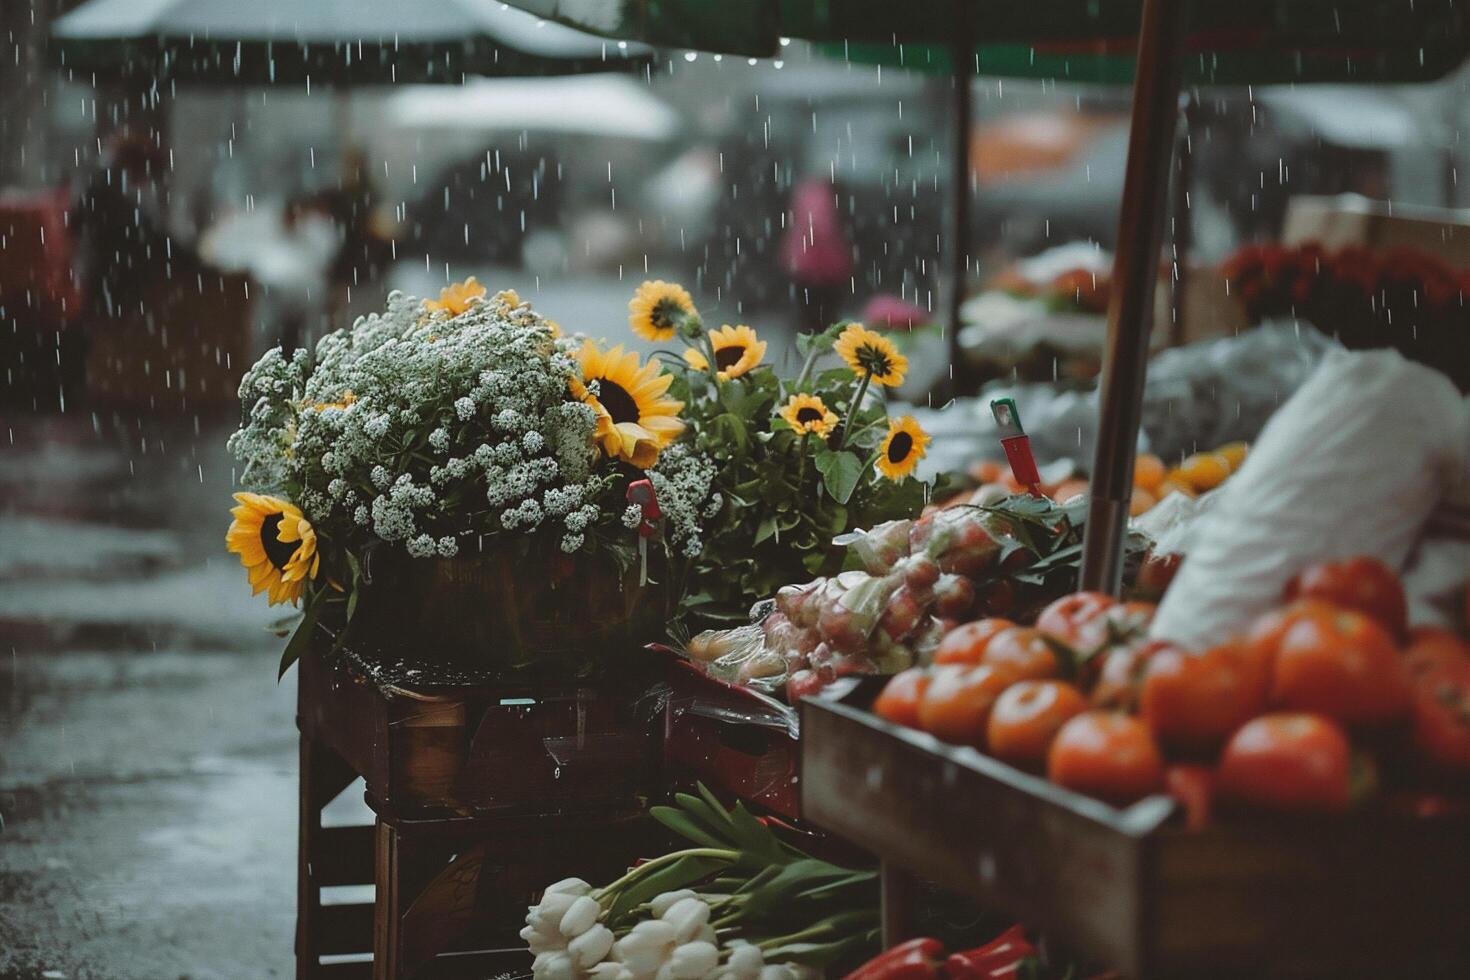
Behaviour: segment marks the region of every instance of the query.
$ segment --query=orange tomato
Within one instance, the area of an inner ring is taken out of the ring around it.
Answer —
[[[1072,685],[1056,681],[1023,680],[1012,684],[995,700],[987,726],[987,751],[998,759],[1024,769],[1039,770],[1044,767],[1049,747],[1057,732],[1065,722],[1089,707],[1083,695]]]
[[[1218,768],[1217,785],[1222,796],[1259,805],[1288,810],[1343,810],[1352,800],[1352,762],[1349,741],[1341,728],[1330,719],[1314,714],[1272,714],[1259,717],[1242,726],[1227,743]]]
[[[1130,803],[1159,789],[1163,773],[1162,756],[1148,728],[1140,720],[1119,713],[1093,710],[1077,715],[1066,722],[1058,732],[1048,752],[1047,773],[1051,781],[1068,788],[1118,804]]]
[[[1083,623],[1076,631],[1076,642],[1071,646],[1086,657],[1092,657],[1108,646],[1131,643],[1144,638],[1157,610],[1155,603],[1143,601],[1131,601],[1112,605],[1100,614]]]
[[[1461,774],[1470,773],[1470,660],[1436,667],[1421,677],[1416,684],[1413,711],[1414,743],[1421,757],[1440,769]]]
[[[1301,619],[1314,613],[1330,614],[1334,609],[1330,604],[1314,600],[1300,600],[1270,611],[1255,619],[1240,643],[1248,658],[1269,676],[1280,644],[1287,631]]]
[[[1061,673],[1062,665],[1044,633],[1039,629],[1028,627],[1012,627],[1001,632],[989,641],[984,651],[981,663],[1006,667],[1019,679],[1044,679],[1056,677]]]
[[[1071,646],[1078,645],[1080,627],[1118,603],[1113,597],[1097,592],[1077,592],[1060,598],[1048,605],[1037,618],[1036,628]]]
[[[1401,715],[1409,707],[1410,693],[1407,671],[1389,634],[1372,618],[1350,609],[1311,610],[1297,618],[1282,635],[1272,667],[1270,693],[1271,704],[1289,710],[1322,714],[1348,724],[1385,721]]]
[[[1215,450],[1216,454],[1224,457],[1231,467],[1232,472],[1239,469],[1249,452],[1249,444],[1242,441],[1224,444]]]
[[[891,722],[909,727],[917,727],[919,722],[918,707],[931,681],[928,669],[914,666],[891,677],[873,703],[872,709],[875,714]]]
[[[1470,644],[1452,631],[1430,627],[1419,627],[1409,631],[1408,642],[1403,651],[1405,662],[1411,675],[1418,677],[1440,667],[1449,666],[1458,663],[1470,663]]]
[[[1050,495],[1058,503],[1064,503],[1088,492],[1089,486],[1087,480],[1071,479],[1059,483]]]
[[[1284,596],[1289,600],[1302,598],[1319,600],[1362,612],[1376,620],[1396,638],[1401,638],[1407,629],[1407,601],[1398,576],[1384,563],[1373,557],[1359,556],[1341,561],[1321,562],[1308,566],[1287,584]]]
[[[1140,714],[1162,743],[1188,749],[1210,748],[1222,742],[1240,726],[1263,711],[1266,704],[1266,680],[1240,647],[1226,644],[1198,654],[1171,648],[1157,652],[1147,664],[1139,700]]]
[[[988,484],[1000,482],[1007,468],[1002,464],[993,460],[982,460],[974,463],[970,466],[968,475],[976,482],[980,484]]]
[[[1018,678],[1010,669],[991,665],[970,666],[951,664],[933,668],[931,681],[918,704],[917,716],[919,727],[947,743],[982,746],[991,709],[997,697]]]
[[[1232,467],[1228,459],[1216,453],[1198,453],[1185,459],[1178,468],[1179,475],[1198,491],[1204,492],[1219,486],[1229,477]]]
[[[948,632],[943,638],[935,651],[933,662],[937,664],[948,664],[953,663],[975,665],[980,663],[987,645],[998,634],[1017,625],[1012,620],[996,617],[991,617],[964,624]]]
[[[1151,454],[1141,454],[1135,459],[1134,475],[1133,480],[1135,487],[1152,492],[1156,490],[1164,481],[1166,470],[1165,464],[1158,456]]]
[[[1130,516],[1137,517],[1151,509],[1158,501],[1156,497],[1146,489],[1135,487],[1131,493],[1129,509]]]
[[[1171,477],[1164,480],[1158,487],[1156,492],[1159,500],[1163,500],[1173,493],[1180,493],[1190,498],[1194,498],[1199,495],[1197,490],[1190,484],[1178,477]]]
[[[1120,646],[1104,653],[1096,682],[1091,691],[1091,700],[1094,707],[1124,711],[1135,710],[1149,661],[1160,652],[1177,649],[1167,641],[1150,641],[1141,644]]]

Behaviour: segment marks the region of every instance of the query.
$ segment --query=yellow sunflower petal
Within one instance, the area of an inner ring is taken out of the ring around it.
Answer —
[[[912,416],[904,416],[889,420],[889,430],[880,448],[876,464],[880,472],[890,480],[898,481],[912,474],[920,461],[925,455],[931,438]]]

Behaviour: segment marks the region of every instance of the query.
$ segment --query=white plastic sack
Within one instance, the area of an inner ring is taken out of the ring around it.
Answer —
[[[1466,468],[1470,421],[1465,402],[1445,375],[1407,360],[1392,350],[1357,353],[1333,352],[1268,423],[1240,471],[1216,492],[1218,499],[1200,522],[1190,550],[1153,623],[1152,635],[1195,647],[1213,645],[1246,628],[1253,619],[1279,603],[1285,583],[1308,563],[1360,554],[1375,556],[1401,569],[1434,506]]]

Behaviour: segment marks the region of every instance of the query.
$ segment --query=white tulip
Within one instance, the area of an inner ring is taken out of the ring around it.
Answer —
[[[576,898],[560,920],[558,928],[561,934],[569,939],[583,934],[595,924],[602,911],[600,904],[595,900],[587,896],[581,896]]]
[[[728,964],[729,969],[733,975],[744,980],[755,980],[764,966],[763,954],[759,947],[749,944],[742,944],[731,949]]]
[[[544,897],[540,904],[530,909],[527,918],[527,923],[542,933],[549,936],[559,934],[562,919],[575,902],[579,901],[579,897],[568,893],[553,893]]]
[[[621,974],[627,973],[623,964],[610,960],[605,960],[591,967],[588,972],[590,980],[618,980]]]
[[[759,973],[759,980],[793,980],[784,965],[770,965],[762,968]]]
[[[661,919],[674,927],[676,940],[681,943],[687,943],[695,940],[708,922],[710,917],[710,907],[703,901],[696,897],[682,899],[675,903]]]
[[[592,886],[587,882],[579,878],[572,877],[561,880],[547,887],[544,891],[544,895],[563,893],[571,894],[575,896],[583,896],[590,893]]]
[[[696,893],[688,888],[675,891],[665,892],[655,897],[650,904],[653,918],[663,918],[670,908],[676,903],[684,899],[696,897]]]
[[[698,980],[715,971],[719,965],[719,950],[711,943],[698,941],[686,943],[677,947],[670,957],[669,964],[674,980]]]
[[[568,951],[578,966],[583,969],[589,969],[604,960],[611,950],[615,940],[614,933],[604,925],[595,924],[572,940],[568,946]]]
[[[577,972],[570,956],[564,952],[545,954],[547,958],[539,970],[533,965],[533,975],[536,980],[574,980]]]
[[[528,949],[534,954],[540,954],[558,951],[566,946],[560,936],[550,937],[528,925],[521,930],[519,935],[527,944]]]
[[[614,957],[623,963],[636,980],[652,980],[669,957],[676,945],[674,926],[661,920],[645,920],[637,923],[629,934],[618,940],[614,947]]]

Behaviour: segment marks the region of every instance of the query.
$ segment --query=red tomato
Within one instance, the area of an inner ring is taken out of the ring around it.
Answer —
[[[1145,555],[1140,567],[1134,589],[1134,594],[1156,601],[1164,595],[1174,578],[1183,559],[1181,554],[1157,554],[1151,548]]]
[[[1438,667],[1417,680],[1413,709],[1415,745],[1421,756],[1439,768],[1470,774],[1470,661]]]
[[[1186,828],[1190,830],[1201,830],[1210,822],[1215,785],[1215,774],[1211,768],[1200,765],[1181,764],[1168,766],[1165,772],[1165,788],[1184,811]]]
[[[933,668],[931,682],[918,704],[919,727],[945,742],[977,746],[982,746],[991,709],[996,699],[1018,677],[1008,668],[990,665],[970,666],[951,664]]]
[[[1140,715],[1163,743],[1188,748],[1208,748],[1218,745],[1240,726],[1263,711],[1266,704],[1266,680],[1237,645],[1224,645],[1199,654],[1173,649],[1162,650],[1152,657],[1146,668],[1139,703]]]
[[[1091,656],[1109,646],[1145,639],[1157,609],[1153,602],[1131,601],[1111,606],[1078,627],[1076,643],[1070,644],[1083,656]]]
[[[985,618],[957,627],[946,634],[935,651],[934,660],[935,664],[956,663],[975,665],[980,664],[986,646],[997,634],[1016,625],[1013,621],[1001,618]]]
[[[1403,637],[1407,624],[1407,604],[1402,586],[1396,574],[1384,563],[1373,557],[1361,556],[1339,561],[1317,563],[1306,568],[1288,583],[1284,596],[1289,600],[1300,598],[1318,599],[1359,611],[1375,619],[1395,638]]]
[[[1037,618],[1036,628],[1074,647],[1078,646],[1080,627],[1118,603],[1115,599],[1105,594],[1094,592],[1078,592],[1057,599],[1045,608]]]
[[[987,751],[996,758],[1021,768],[1038,770],[1043,769],[1051,742],[1063,724],[1089,707],[1085,698],[1074,686],[1059,681],[1041,680],[1023,680],[1011,685],[995,700],[987,726]]]
[[[1061,673],[1061,663],[1047,636],[1040,629],[1028,627],[1014,627],[1002,631],[991,639],[985,649],[981,663],[1003,665],[1013,670],[1019,679],[1044,679],[1056,677]]]
[[[1162,757],[1152,735],[1141,721],[1119,713],[1093,710],[1073,717],[1058,732],[1049,749],[1047,771],[1050,779],[1062,786],[1115,803],[1126,804],[1154,792],[1161,783],[1163,771]]]
[[[1221,757],[1217,783],[1221,796],[1258,805],[1290,810],[1342,810],[1349,806],[1352,796],[1352,757],[1347,736],[1335,722],[1319,715],[1298,714],[1267,714],[1243,725],[1228,742]]]
[[[1411,629],[1403,652],[1410,674],[1417,677],[1439,668],[1459,663],[1470,663],[1470,644],[1449,630],[1427,627]]]
[[[1270,700],[1273,705],[1290,710],[1323,714],[1348,724],[1385,721],[1403,714],[1409,706],[1410,694],[1407,671],[1390,636],[1378,623],[1361,613],[1344,609],[1310,612],[1292,623],[1278,645],[1272,671]]]
[[[918,727],[918,706],[930,683],[931,678],[927,669],[916,667],[897,673],[889,680],[872,705],[873,712],[888,721],[910,727]]]
[[[1094,707],[1131,712],[1136,708],[1147,666],[1150,660],[1161,651],[1178,649],[1166,641],[1151,641],[1146,643],[1121,646],[1107,652],[1102,656],[1096,682],[1091,691],[1091,700]]]
[[[1269,673],[1273,664],[1281,641],[1291,626],[1301,619],[1315,612],[1331,612],[1335,607],[1328,603],[1316,600],[1299,600],[1268,612],[1256,619],[1248,629],[1242,642],[1242,646],[1248,658],[1257,664],[1259,668]]]

